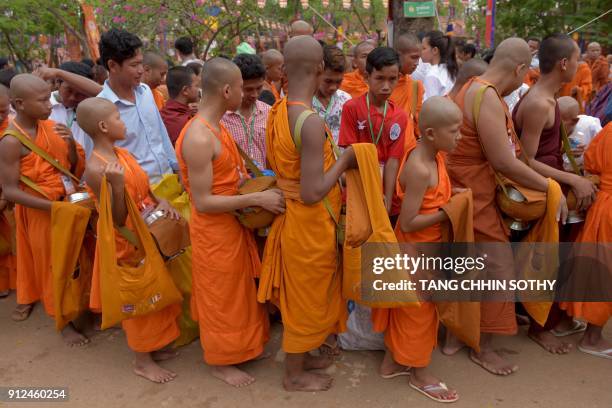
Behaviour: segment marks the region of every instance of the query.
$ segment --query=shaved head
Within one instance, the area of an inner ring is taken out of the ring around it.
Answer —
[[[271,49],[266,51],[260,56],[262,57],[262,61],[266,67],[277,64],[282,64],[284,61],[283,54],[279,51],[275,49]]]
[[[242,100],[242,87],[243,83],[241,71],[237,65],[230,60],[222,57],[216,57],[207,61],[204,65],[202,71],[202,87],[203,95],[202,100],[211,103],[221,103],[225,109],[234,111],[239,108]]]
[[[420,50],[420,43],[419,38],[412,34],[406,33],[401,35],[398,39],[396,43],[396,47],[397,52],[402,53],[409,52],[415,50]]]
[[[500,44],[496,49],[492,60],[491,61],[491,67],[507,69],[511,70],[515,69],[518,65],[523,64],[529,67],[531,62],[532,57],[530,49],[527,43],[522,38],[511,37],[501,42]]]
[[[317,68],[321,68],[323,64],[323,49],[317,40],[310,36],[303,35],[291,38],[286,44],[284,50],[284,54],[285,66],[288,77],[297,76],[304,76],[311,75],[316,72]]]
[[[0,84],[0,124],[2,124],[8,117],[10,110],[9,108],[10,104],[9,92],[8,88]]]
[[[143,65],[151,67],[163,67],[167,65],[167,63],[162,56],[154,52],[148,51],[144,53],[143,58]]]
[[[50,91],[50,86],[41,78],[32,74],[18,74],[11,80],[10,87],[10,93],[11,99],[22,98],[27,98],[37,93],[41,92]]]
[[[470,78],[482,75],[486,70],[488,68],[488,64],[482,60],[474,58],[472,58],[462,64],[462,65],[458,72],[456,83],[460,83],[465,84]]]
[[[300,36],[304,35],[309,36],[313,34],[314,30],[310,24],[302,20],[298,20],[293,22],[290,26],[290,31],[289,36],[292,37]]]
[[[99,134],[98,127],[100,122],[108,119],[110,115],[111,115],[117,111],[117,109],[113,103],[106,99],[97,97],[88,98],[79,103],[76,112],[76,120],[79,125],[90,137],[94,138]]]
[[[375,48],[376,48],[376,44],[371,40],[366,40],[359,43],[354,47],[353,52],[354,57],[358,58],[359,54],[363,52],[365,53],[369,53],[371,51]]]
[[[422,109],[419,115],[419,129],[423,135],[426,129],[440,127],[449,125],[463,121],[463,116],[462,112],[454,102],[448,98],[440,96],[435,96],[427,99],[423,104]]]
[[[560,111],[562,119],[572,119],[578,116],[580,112],[580,107],[578,102],[573,98],[568,96],[564,96],[557,99],[557,101]]]
[[[601,45],[597,42],[592,42],[588,44],[587,48],[601,48]]]

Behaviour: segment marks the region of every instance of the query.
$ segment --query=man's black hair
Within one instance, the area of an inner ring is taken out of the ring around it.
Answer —
[[[475,45],[470,43],[467,43],[462,46],[462,52],[469,55],[471,57],[469,58],[474,58],[476,54],[477,51]]]
[[[5,69],[9,62],[9,59],[6,57],[0,57],[0,70]]]
[[[267,90],[263,90],[260,95],[258,99],[258,100],[263,102],[269,105],[269,106],[273,106],[276,100],[274,95],[271,91]]]
[[[241,72],[242,78],[244,80],[260,79],[264,79],[266,74],[266,69],[260,57],[256,55],[252,54],[246,54],[242,53],[237,55],[232,61],[237,65]]]
[[[524,41],[528,42],[530,41],[534,41],[540,43],[541,43],[541,40],[539,38],[535,37],[529,37]]]
[[[168,70],[166,77],[166,83],[168,90],[169,97],[174,100],[180,93],[184,87],[189,87],[192,83],[193,75],[195,75],[193,71],[187,67],[182,66],[178,66],[172,68]]]
[[[366,71],[370,74],[375,70],[382,70],[384,67],[396,65],[399,67],[400,63],[398,54],[393,48],[387,47],[378,47],[368,54],[366,61]]]
[[[92,71],[90,66],[82,62],[70,61],[62,63],[59,67],[59,69],[65,71],[78,75],[91,79],[93,78]]]
[[[540,44],[538,53],[539,61],[539,67],[542,74],[547,74],[553,71],[555,64],[565,58],[570,59],[576,48],[575,41],[565,34],[556,33],[545,37]]]
[[[5,87],[10,88],[10,83],[13,77],[17,75],[16,71],[14,69],[10,68],[7,68],[0,70],[0,84],[4,85]]]
[[[88,58],[85,58],[81,60],[81,63],[85,64],[92,68],[95,64],[93,60]]]
[[[201,63],[199,62],[194,61],[186,65],[186,67],[192,70],[195,74],[199,76],[201,74],[202,70],[203,67]]]
[[[102,35],[99,44],[99,49],[103,65],[108,70],[109,68],[108,61],[112,60],[121,65],[126,60],[135,56],[143,44],[139,37],[125,30],[113,28],[103,34]]]
[[[192,40],[188,37],[180,37],[175,41],[174,46],[181,54],[185,55],[189,55],[193,53],[194,45]]]

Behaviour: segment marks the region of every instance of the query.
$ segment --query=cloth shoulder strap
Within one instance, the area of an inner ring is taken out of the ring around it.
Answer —
[[[262,172],[257,166],[247,153],[241,148],[239,144],[235,142],[235,144],[240,155],[243,159],[245,161],[245,165],[249,171],[250,170],[256,177],[260,177],[264,175]]]
[[[50,154],[35,144],[32,140],[25,136],[21,133],[17,131],[9,129],[4,131],[4,135],[10,135],[18,139],[20,143],[33,152],[42,158],[63,174],[69,177],[78,183],[81,181],[67,169],[62,166],[57,159],[53,158]]]

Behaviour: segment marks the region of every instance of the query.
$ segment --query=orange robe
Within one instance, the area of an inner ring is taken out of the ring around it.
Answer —
[[[595,201],[588,211],[582,230],[576,242],[591,243],[604,243],[608,245],[612,242],[612,187],[612,123],[608,123],[590,144],[585,154],[585,170],[600,177],[599,191]],[[560,308],[565,310],[572,316],[584,319],[590,323],[600,327],[604,326],[612,315],[612,302],[561,302]],[[603,254],[603,259],[597,259],[605,265],[609,265],[612,260],[608,246],[600,250]],[[584,276],[585,270],[578,270],[580,274]],[[587,278],[586,276],[579,279],[584,282]],[[602,286],[606,286],[605,282]]]
[[[122,321],[122,327],[125,332],[128,345],[133,351],[144,353],[156,351],[168,345],[180,335],[176,317],[180,314],[180,304],[174,304],[159,311],[142,316]],[[149,195],[149,179],[136,160],[127,150],[120,148],[115,148],[115,152],[121,165],[125,168],[125,192],[130,195],[139,208],[154,204]],[[141,256],[138,249],[133,246],[119,233],[115,232],[116,255],[118,263],[133,261]],[[96,251],[90,300],[90,307],[97,311],[101,311],[100,268],[97,248]],[[128,218],[126,222],[126,227],[134,232],[133,222]],[[93,197],[93,190],[89,192]]]
[[[267,81],[265,81],[266,88],[268,88],[272,93],[274,95],[275,101],[277,101],[281,99],[280,94],[274,83]]]
[[[578,92],[575,98],[579,103],[581,112],[584,112],[585,105],[589,100],[593,89],[592,82],[591,71],[588,65],[584,62],[580,62],[576,73],[572,81],[564,85],[559,92],[559,96],[572,96],[571,92],[574,87],[578,88]]]
[[[372,317],[375,331],[385,331],[385,345],[391,352],[395,361],[400,364],[412,367],[425,367],[429,365],[431,360],[431,354],[436,345],[438,322],[438,317],[435,305],[431,302],[421,302],[419,307],[404,307],[384,309],[373,309]],[[438,185],[427,189],[423,198],[419,214],[431,214],[436,212],[451,199],[451,186],[444,162],[444,155],[438,153],[436,157],[438,169]],[[424,229],[410,233],[402,231],[399,222],[395,227],[395,233],[399,242],[408,242],[417,243],[442,241],[442,229],[440,224],[436,224]],[[398,194],[403,200],[404,194],[398,181]],[[414,145],[411,152],[415,149]]]
[[[423,101],[424,89],[422,82],[417,80],[412,79],[410,75],[402,75],[398,82],[390,97],[391,100],[405,111],[409,118],[408,123],[407,132],[413,133],[415,136],[418,135],[418,116],[421,110]],[[413,83],[415,80],[417,84],[417,89],[416,106],[413,106],[415,101],[413,93],[414,89]],[[408,144],[411,138],[405,138],[406,143],[404,151],[407,151],[410,146]]]
[[[496,204],[496,185],[494,172],[483,153],[478,134],[471,121],[466,120],[465,112],[473,110],[471,106],[464,107],[464,98],[466,91],[476,81],[483,85],[488,84],[476,77],[468,81],[456,97],[455,101],[464,114],[461,130],[462,137],[455,149],[447,155],[447,169],[453,186],[471,189],[473,194],[474,214],[474,234],[475,242],[509,242],[509,231],[504,223],[502,215]],[[506,334],[514,334],[517,330],[514,308],[514,302],[481,302],[481,332],[485,333]],[[513,266],[510,246],[507,252],[488,256],[488,279],[502,279],[507,278]],[[512,121],[506,105],[500,97],[500,101],[506,112],[506,126],[516,144],[516,135],[514,131]]]
[[[295,147],[288,119],[287,98],[275,105],[270,112],[266,137],[267,155],[271,168],[277,176],[279,187],[283,190],[286,201],[286,213],[276,217],[271,227],[266,245],[258,295],[259,302],[270,300],[280,307],[284,327],[282,349],[288,353],[303,353],[318,348],[330,334],[345,331],[347,314],[346,305],[341,296],[342,285],[335,223],[322,201],[312,204],[305,204],[300,200],[301,154]],[[326,196],[335,217],[339,219],[342,199],[340,189],[337,183]],[[324,172],[336,162],[331,145],[327,141],[324,146]]]
[[[0,292],[15,289],[16,280],[15,257],[11,252],[4,255],[0,255]],[[13,213],[3,212],[0,215],[0,239],[7,248],[12,247],[14,233],[7,216],[14,217]],[[8,117],[0,125],[0,135],[8,126]]]
[[[531,87],[535,84],[540,77],[540,70],[536,68],[530,68],[527,74],[524,79],[524,83]]]
[[[22,206],[18,204],[15,207],[16,229],[16,250],[18,255],[16,260],[17,276],[16,284],[17,288],[17,304],[30,304],[41,300],[47,314],[54,316],[54,309],[51,267],[51,213]],[[65,195],[64,185],[61,179],[61,173],[41,157],[32,152],[20,159],[20,173],[30,178],[53,201],[61,200]],[[53,130],[55,122],[50,120],[38,121],[38,129],[34,143],[53,157],[65,168],[70,169],[68,144]],[[85,158],[82,148],[77,145],[79,160],[75,173],[78,178],[84,170]],[[40,194],[22,184],[21,188],[29,194],[43,198]]]
[[[363,77],[356,69],[354,71],[344,74],[343,80],[340,89],[350,94],[352,98],[356,98],[368,92],[368,86]]]
[[[591,69],[593,90],[594,92],[598,92],[601,88],[607,84],[609,80],[609,65],[605,56],[600,55],[600,57],[594,60],[588,59],[587,57],[586,61]]]
[[[153,94],[154,100],[157,107],[160,111],[162,110],[165,104],[166,100],[163,94],[158,88],[153,88],[155,89],[151,89]]]
[[[202,213],[192,206],[190,224],[190,232],[193,255],[192,274],[193,283],[192,294],[192,313],[194,320],[199,322],[201,344],[204,350],[204,359],[210,365],[233,365],[254,359],[262,353],[269,336],[269,322],[265,306],[257,302],[257,293],[255,278],[259,277],[261,266],[256,243],[252,232],[240,224],[236,216],[231,213]],[[232,137],[220,123],[221,132],[215,135],[221,144],[221,153],[213,161],[212,195],[237,195],[240,182],[247,173]],[[188,169],[184,160],[182,146],[186,131],[194,120],[204,120],[196,115],[183,129],[176,143],[177,156],[186,190],[191,194]]]

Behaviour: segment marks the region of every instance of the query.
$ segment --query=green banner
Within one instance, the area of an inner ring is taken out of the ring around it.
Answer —
[[[434,1],[415,2],[413,1],[406,1],[403,3],[404,9],[404,18],[411,18],[434,17],[435,15],[435,8]]]

